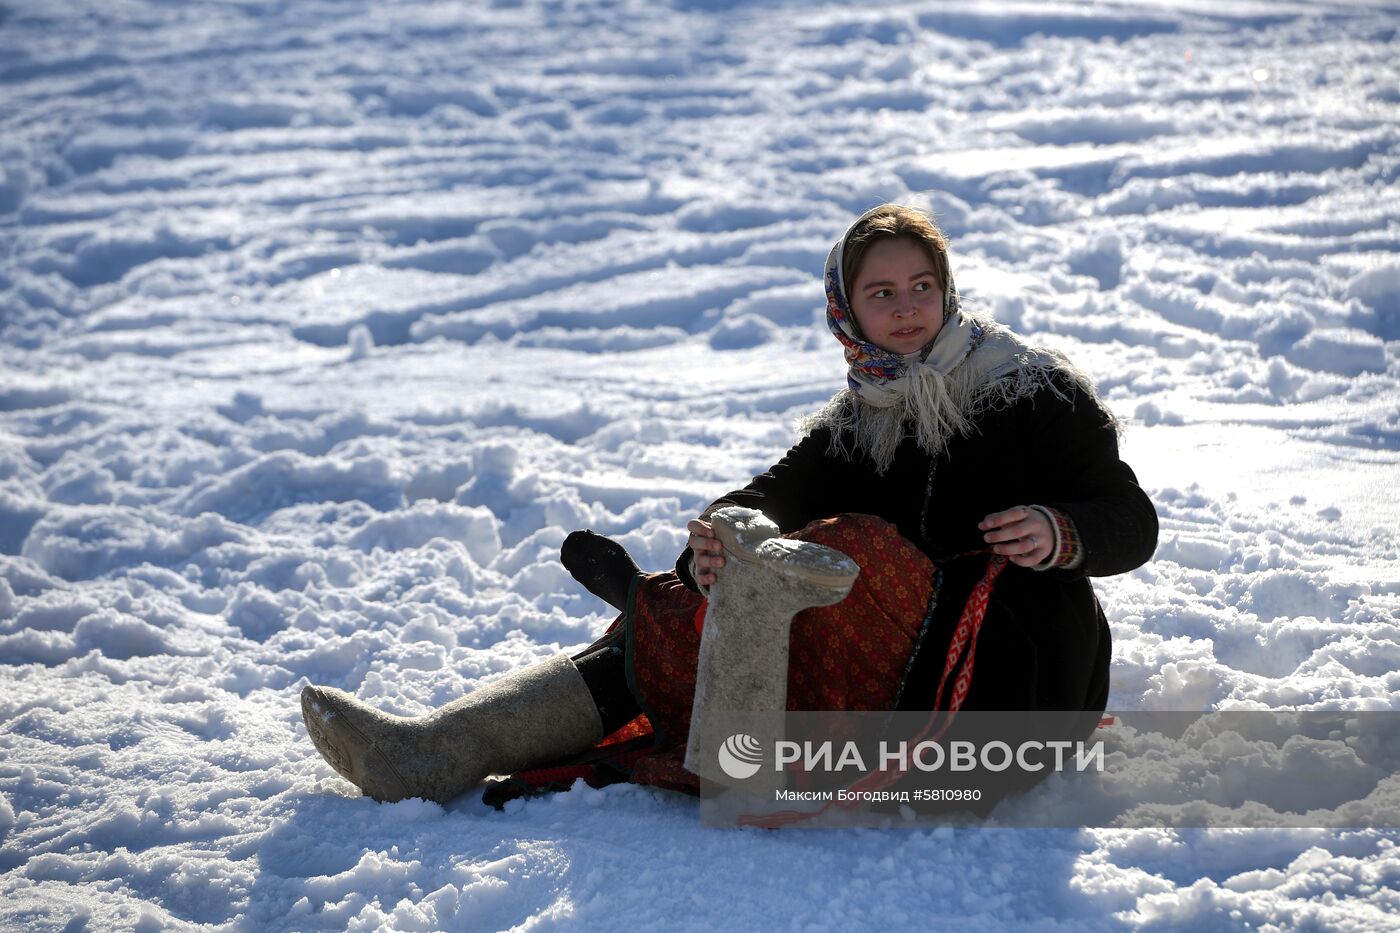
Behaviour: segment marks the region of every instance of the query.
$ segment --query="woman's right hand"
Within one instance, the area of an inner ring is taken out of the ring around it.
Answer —
[[[694,580],[697,585],[705,587],[713,585],[716,581],[715,570],[726,564],[722,552],[722,543],[716,538],[710,523],[702,519],[697,518],[688,523],[689,536],[688,545],[693,553],[694,569]]]

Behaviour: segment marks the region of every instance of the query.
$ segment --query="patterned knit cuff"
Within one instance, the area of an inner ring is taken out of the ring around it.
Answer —
[[[1084,552],[1082,542],[1071,518],[1060,510],[1045,506],[1035,505],[1031,506],[1044,514],[1050,521],[1055,537],[1055,546],[1047,560],[1032,569],[1038,570],[1057,569],[1074,569],[1084,562]]]

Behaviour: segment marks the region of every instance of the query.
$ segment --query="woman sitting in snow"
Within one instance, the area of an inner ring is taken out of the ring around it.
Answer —
[[[1104,710],[1109,692],[1110,633],[1088,577],[1124,573],[1148,561],[1157,543],[1156,511],[1118,454],[1116,425],[1086,377],[1057,352],[1028,346],[1004,327],[961,310],[942,234],[924,213],[887,204],[864,214],[833,247],[826,262],[827,322],[848,361],[848,386],[804,423],[802,439],[771,469],[715,502],[689,524],[690,541],[673,572],[643,575],[618,544],[590,532],[575,532],[564,543],[562,562],[585,586],[623,612],[605,636],[574,658],[562,655],[511,674],[425,716],[406,719],[377,712],[343,691],[309,685],[303,692],[303,715],[315,746],[338,772],[379,801],[418,796],[445,802],[493,774],[517,774],[516,789],[585,777],[595,783],[622,778],[695,792],[703,762],[686,754],[692,716],[707,710]]]

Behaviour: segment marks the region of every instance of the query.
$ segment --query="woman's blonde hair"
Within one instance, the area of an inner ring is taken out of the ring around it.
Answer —
[[[947,239],[931,217],[920,209],[898,204],[887,204],[878,208],[849,232],[843,245],[842,258],[842,278],[849,299],[866,252],[873,243],[886,239],[907,238],[913,241],[926,252],[933,264],[940,288],[946,290],[949,278]]]

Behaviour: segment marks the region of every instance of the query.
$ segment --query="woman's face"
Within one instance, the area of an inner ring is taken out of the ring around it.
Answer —
[[[915,241],[906,237],[877,240],[867,248],[848,294],[855,319],[866,340],[885,350],[902,355],[917,352],[932,341],[942,327],[944,296],[930,258]]]

